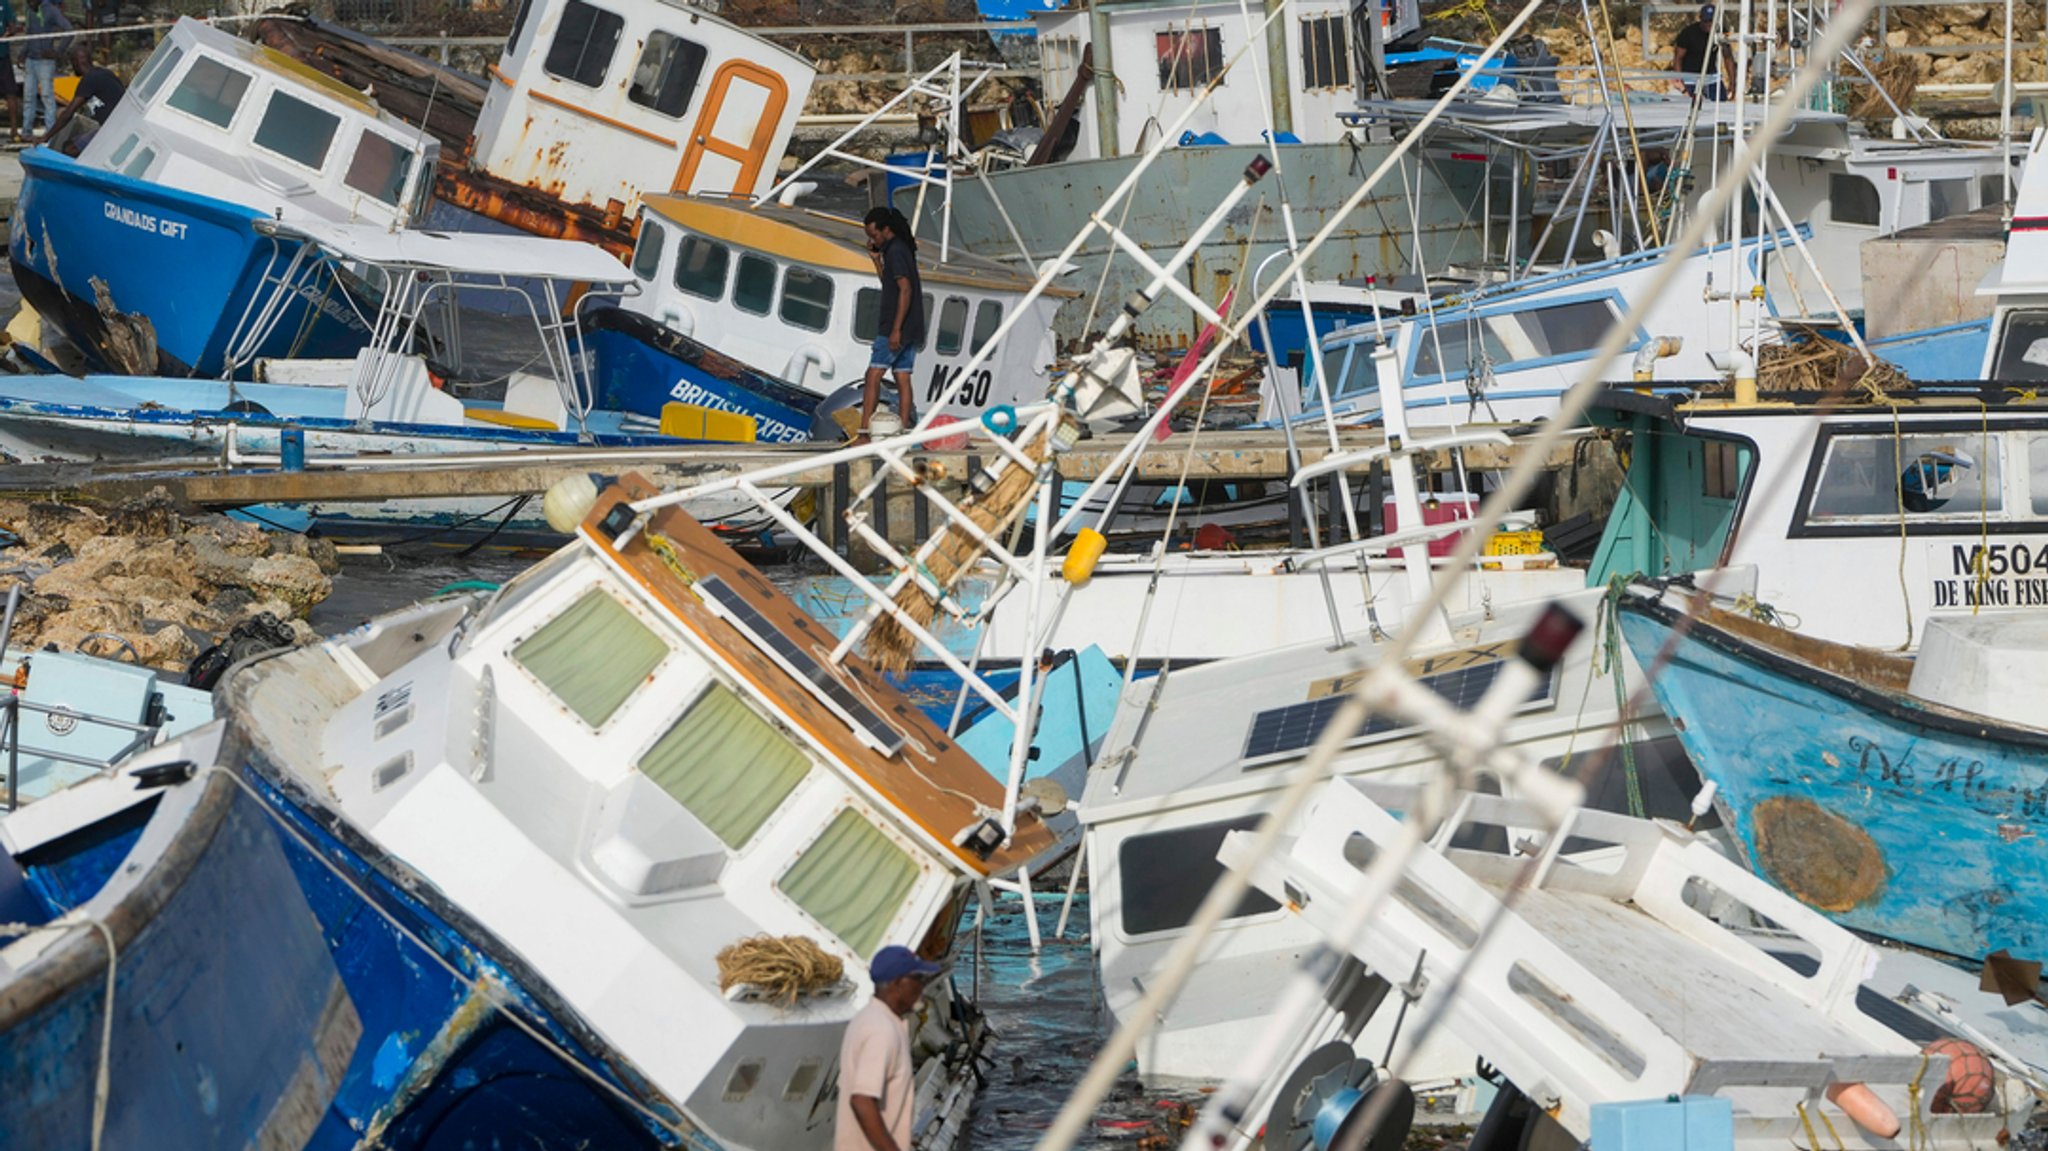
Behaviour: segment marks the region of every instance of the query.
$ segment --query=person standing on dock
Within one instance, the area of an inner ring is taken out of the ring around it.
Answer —
[[[1673,42],[1673,68],[1680,78],[1678,82],[1683,92],[1689,96],[1694,95],[1696,83],[1704,87],[1707,100],[1721,99],[1720,54],[1713,35],[1715,8],[1711,4],[1699,8],[1697,21],[1689,24],[1677,34]]]
[[[68,51],[69,37],[59,34],[73,32],[73,25],[63,11],[61,0],[27,0],[26,31],[30,37],[25,45],[26,94],[22,127],[25,134],[37,136],[35,125],[38,111],[43,112],[43,135],[54,131],[58,111],[54,94],[54,81],[57,62]]]
[[[938,965],[922,959],[908,948],[895,944],[878,950],[869,965],[874,998],[849,1022],[840,1051],[833,1151],[910,1151],[915,1090],[907,1016],[917,1007],[927,981],[941,971]]]
[[[912,392],[912,376],[917,348],[922,344],[925,332],[925,306],[916,256],[916,245],[907,220],[895,209],[878,207],[869,211],[863,222],[881,285],[879,314],[864,391],[859,430],[854,443],[868,443],[870,422],[879,400],[883,375],[893,373],[897,387],[899,420],[905,429],[915,426],[916,418]]]

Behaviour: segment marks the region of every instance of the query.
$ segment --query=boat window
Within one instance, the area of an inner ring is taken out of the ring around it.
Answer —
[[[853,334],[856,341],[871,342],[880,332],[880,291],[874,288],[864,288],[857,291],[853,312]]]
[[[652,218],[646,218],[642,224],[633,256],[632,269],[636,277],[645,281],[652,281],[657,272],[666,238],[664,229]]]
[[[510,53],[515,51],[525,24],[531,12],[533,0],[520,0],[509,34],[505,42],[505,52]]]
[[[134,149],[139,140],[138,136],[130,133],[110,156],[108,165],[110,169],[117,169]]]
[[[1830,177],[1830,219],[1836,223],[1870,226],[1878,226],[1881,218],[1881,202],[1877,188],[1870,180],[1849,173],[1833,173]]]
[[[2009,312],[1999,335],[1999,349],[1992,378],[2003,381],[2031,381],[2048,380],[2048,310],[2028,309]]]
[[[2000,174],[1979,176],[1980,207],[2006,203],[2006,181],[2004,176]]]
[[[1523,321],[1524,331],[1534,346],[1537,358],[1578,354],[1593,350],[1620,314],[1609,300],[1588,300],[1533,309],[1515,314]]]
[[[323,167],[341,119],[337,116],[281,90],[272,95],[254,135],[255,145],[311,169],[318,170]]]
[[[865,817],[851,809],[843,809],[779,879],[777,887],[811,917],[834,934],[864,960],[873,954],[918,877],[917,862]]]
[[[248,75],[208,57],[199,57],[193,64],[168,100],[169,105],[219,127],[227,127],[233,119],[250,82]]]
[[[961,297],[947,297],[940,309],[936,348],[938,355],[958,354],[962,346],[967,322],[967,302]]]
[[[509,655],[591,728],[600,728],[648,677],[667,654],[667,645],[618,600],[601,588],[592,588],[566,610],[513,647]]]
[[[698,83],[708,53],[703,46],[662,31],[653,31],[650,36],[635,68],[628,96],[631,101],[671,117],[681,117],[687,109]]]
[[[131,160],[123,170],[123,174],[132,177],[141,177],[149,168],[153,162],[156,154],[153,148],[145,147]]]
[[[784,277],[780,316],[785,322],[813,331],[823,331],[828,327],[833,294],[833,283],[830,277],[802,267],[792,266]]]
[[[1972,183],[1966,178],[1928,181],[1929,211],[1929,222],[1970,211],[1969,197]]]
[[[988,343],[1000,324],[1002,313],[1001,305],[994,301],[983,301],[977,305],[969,350],[973,353],[979,353]]]
[[[691,294],[714,300],[723,299],[730,261],[730,250],[723,245],[696,235],[686,235],[679,246],[674,275],[675,286]]]
[[[1224,869],[1216,854],[1228,832],[1254,829],[1261,817],[1251,816],[1133,836],[1122,841],[1118,848],[1119,886],[1122,901],[1121,924],[1124,934],[1134,936],[1186,927]],[[1258,890],[1248,890],[1227,918],[1240,918],[1276,911],[1280,905]]]
[[[1221,70],[1225,60],[1221,43],[1221,30],[1216,28],[1169,26],[1168,30],[1156,34],[1159,85],[1162,91],[1199,89],[1207,85]]]
[[[569,0],[543,63],[544,72],[592,88],[602,85],[623,28],[623,17],[580,0]]]
[[[1350,86],[1349,55],[1344,16],[1340,14],[1305,18],[1300,23],[1301,72],[1303,87],[1310,89],[1344,88]]]
[[[128,96],[146,102],[151,99],[165,78],[172,74],[183,57],[183,48],[166,41],[146,60],[129,90]]]
[[[1418,346],[1415,371],[1417,379],[1446,375],[1445,364],[1451,374],[1482,371],[1481,356],[1487,364],[1497,367],[1516,358],[1501,338],[1501,326],[1489,319],[1478,319],[1452,314],[1438,319],[1433,323],[1426,318],[1419,321],[1415,339]],[[1478,349],[1471,346],[1475,338],[1480,342]]]
[[[361,135],[345,178],[346,186],[369,195],[386,204],[394,206],[399,204],[411,169],[412,155],[402,144],[374,132],[364,131]]]
[[[639,769],[735,851],[741,849],[807,775],[811,763],[794,741],[753,711],[740,696],[720,685],[714,685],[639,759]]]
[[[765,316],[770,313],[774,297],[777,265],[765,258],[749,254],[741,256],[735,276],[733,288],[733,304],[741,310],[752,314]]]
[[[2048,516],[2048,434],[2035,433],[2027,439],[2028,451],[2030,506],[2035,516]]]
[[[1808,513],[1808,522],[1823,523],[1873,518],[1895,524],[1901,511],[1909,517],[1973,517],[2002,511],[2001,440],[1966,433],[1892,435],[1888,434],[1838,435],[1829,438]]]

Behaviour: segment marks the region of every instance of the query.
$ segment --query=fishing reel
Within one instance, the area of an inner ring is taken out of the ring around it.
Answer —
[[[1401,1151],[1413,1123],[1416,1107],[1414,1093],[1407,1084],[1384,1073],[1369,1059],[1359,1056],[1347,1042],[1333,1041],[1312,1051],[1295,1067],[1276,1094],[1265,1126],[1264,1147],[1269,1151]]]

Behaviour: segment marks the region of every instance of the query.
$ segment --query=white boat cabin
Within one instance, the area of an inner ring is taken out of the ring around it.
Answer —
[[[631,475],[601,494],[577,541],[510,582],[488,601],[434,600],[291,653],[236,681],[230,710],[275,773],[303,784],[381,856],[399,862],[522,962],[529,985],[543,981],[656,1097],[672,1101],[701,1136],[689,1145],[804,1151],[829,1147],[837,1052],[846,1022],[868,998],[867,961],[886,944],[945,956],[965,897],[982,878],[1008,873],[1054,845],[1042,822],[1029,815],[986,857],[959,843],[1003,803],[1002,787],[862,662],[826,663],[835,639],[695,521],[674,508],[655,514],[629,542],[615,545],[603,526],[625,501],[657,493]],[[779,1004],[759,987],[722,978],[720,950],[762,935],[805,938],[844,963],[844,977]],[[913,1024],[924,1051],[946,1047],[948,982],[930,991],[940,1004]],[[924,1059],[919,1081],[943,1077],[945,1059]]]
[[[669,0],[522,0],[477,121],[470,162],[488,174],[629,221],[645,193],[668,191],[747,196],[763,191],[772,180],[817,71],[807,60],[688,4]]]
[[[879,280],[859,221],[811,211],[674,196],[649,196],[644,208],[631,268],[643,291],[624,305],[754,368],[821,394],[864,378],[881,321]],[[1076,293],[1059,287],[1027,305],[1020,304],[1031,282],[1002,266],[957,250],[941,264],[934,244],[920,244],[919,260],[926,305],[926,332],[914,373],[916,403],[936,402],[1016,307],[1030,309],[960,389],[949,410],[961,415],[1043,398],[1055,353],[1051,320],[1062,302]]]
[[[439,146],[430,136],[381,111],[369,97],[271,48],[246,41],[200,21],[184,17],[174,25],[136,75],[124,98],[78,156],[82,164],[205,196],[256,207],[279,216],[401,226],[419,217],[431,199]]]
[[[2004,264],[1980,285],[1977,293],[1995,298],[1991,333],[1981,374],[1987,380],[2037,387],[2048,378],[2048,167],[2029,164],[2027,171],[2039,174],[2034,179],[2022,181],[2016,193],[2007,238]],[[2025,152],[2030,162],[2040,156],[2048,135],[2038,128]]]
[[[1049,101],[1058,103],[1073,84],[1085,48],[1091,47],[1095,81],[1084,96],[1073,160],[1139,153],[1157,140],[1162,125],[1174,122],[1248,42],[1247,22],[1240,5],[1228,0],[1188,3],[1165,0],[1116,0],[1034,14],[1040,48],[1041,83]],[[1232,144],[1256,144],[1263,140],[1268,125],[1257,86],[1264,76],[1279,132],[1309,143],[1331,142],[1344,135],[1336,114],[1354,106],[1359,88],[1356,64],[1363,49],[1378,57],[1380,44],[1421,27],[1416,0],[1377,0],[1379,34],[1359,22],[1350,0],[1285,0],[1287,12],[1252,50],[1257,60],[1243,59],[1186,127],[1188,132]],[[1276,52],[1284,52],[1285,71],[1268,67]],[[1374,43],[1357,45],[1362,29]],[[1255,7],[1253,28],[1264,13]]]
[[[1660,577],[1721,567],[1755,570],[1727,576],[1718,594],[1748,593],[1801,633],[1839,642],[1898,649],[1916,646],[1930,613],[2048,605],[2048,403],[1989,382],[1981,390],[1957,388],[1897,394],[1885,401],[1732,403],[1722,398],[1682,402],[1618,391],[1596,401],[1595,422],[1631,433],[1630,469],[1588,574],[1594,584],[1628,572]]]

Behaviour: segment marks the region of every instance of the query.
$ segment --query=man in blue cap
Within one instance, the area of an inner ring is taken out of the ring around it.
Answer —
[[[1679,84],[1686,95],[1693,95],[1696,83],[1704,85],[1707,99],[1720,100],[1721,78],[1719,52],[1713,36],[1715,9],[1711,4],[1700,8],[1697,21],[1687,25],[1673,40],[1673,69],[1680,76]]]
[[[939,965],[922,959],[908,948],[895,944],[878,950],[869,966],[874,998],[849,1022],[841,1047],[833,1151],[910,1151],[915,1090],[906,1017],[917,1007],[927,981],[941,971]]]

